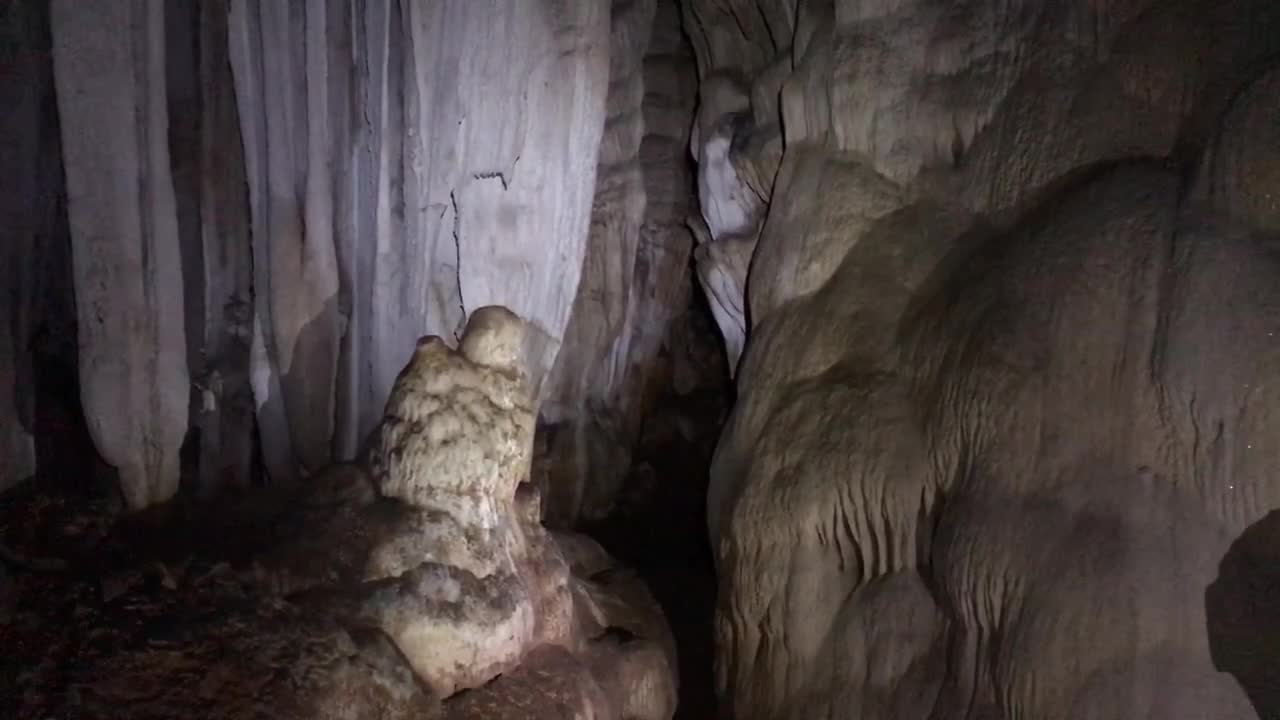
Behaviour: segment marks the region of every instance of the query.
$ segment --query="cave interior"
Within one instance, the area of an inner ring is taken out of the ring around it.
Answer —
[[[0,0],[0,658],[0,716],[16,718],[377,718],[665,720],[1239,720],[1280,716],[1280,5],[1272,0],[519,0]]]

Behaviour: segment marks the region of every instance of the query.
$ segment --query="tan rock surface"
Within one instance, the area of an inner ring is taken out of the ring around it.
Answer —
[[[736,403],[713,466],[708,516],[719,576],[718,683],[725,711],[739,718],[1252,717],[1255,712],[1208,648],[1204,596],[1232,539],[1280,502],[1272,482],[1277,460],[1261,422],[1272,413],[1276,347],[1271,325],[1276,269],[1269,247],[1274,71],[1280,12],[1266,2],[1084,3],[781,2],[696,0],[685,5],[685,23],[698,56],[702,105],[695,155],[715,141],[720,115],[747,117],[729,148],[739,162],[698,169],[717,196],[701,208],[707,228],[721,224],[738,186],[774,167],[764,148],[746,141],[780,115],[783,149],[740,297],[722,280],[707,290],[744,309],[724,335],[746,328]]]

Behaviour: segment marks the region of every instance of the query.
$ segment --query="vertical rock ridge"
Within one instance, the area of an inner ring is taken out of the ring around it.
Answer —
[[[179,476],[178,452],[188,421],[188,387],[183,306],[183,280],[167,141],[163,2],[151,1],[86,6],[69,1],[51,4],[54,64],[63,139],[77,298],[82,403],[93,439],[104,458],[119,469],[125,499],[134,508],[164,500],[177,491]]]
[[[368,2],[361,0],[211,0],[191,6],[130,3],[82,12],[60,2],[54,27],[58,100],[73,119],[65,131],[79,287],[90,280],[81,297],[83,391],[103,454],[127,475],[135,506],[159,501],[177,488],[176,451],[186,433],[188,404],[201,489],[247,482],[253,471],[251,432],[259,436],[263,463],[271,480],[284,483],[360,451],[417,336],[454,334],[472,308],[501,303],[521,313],[533,329],[526,344],[532,384],[540,389],[558,354],[581,271],[605,115],[609,53],[608,10],[595,0]],[[99,416],[110,404],[125,409],[135,427],[107,428]],[[130,349],[114,359],[99,356],[105,344],[119,340]],[[6,424],[5,439],[13,435],[17,459],[26,441]],[[175,113],[171,133],[165,106]],[[173,183],[183,200],[175,208]]]
[[[613,3],[608,106],[592,213],[591,230],[579,289],[561,353],[543,408],[543,420],[558,427],[551,452],[562,472],[547,495],[548,518],[559,525],[600,518],[612,507],[629,463],[629,454],[642,418],[654,399],[653,379],[660,371],[659,351],[677,317],[686,310],[690,298],[687,271],[691,239],[683,223],[693,192],[684,154],[693,113],[692,65],[679,24],[678,6],[669,0],[628,0]]]

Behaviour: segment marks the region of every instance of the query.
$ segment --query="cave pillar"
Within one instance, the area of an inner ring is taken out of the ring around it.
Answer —
[[[204,0],[198,7],[198,73],[200,128],[198,146],[200,175],[195,190],[200,200],[197,232],[193,238],[201,267],[199,353],[202,362],[194,422],[200,429],[199,465],[202,489],[248,485],[251,480],[256,427],[253,394],[250,379],[250,350],[253,322],[253,261],[243,148],[228,47],[228,0]]]
[[[572,525],[582,519],[599,519],[609,512],[618,492],[643,418],[655,398],[665,361],[660,351],[679,315],[687,310],[691,288],[686,271],[693,239],[685,223],[693,202],[693,179],[686,156],[696,97],[693,60],[680,27],[679,7],[673,0],[614,1],[611,19],[609,94],[590,227],[581,278],[561,352],[545,389],[542,419],[549,427],[547,452],[555,481],[546,491],[547,520],[558,525]]]
[[[176,492],[179,479],[179,449],[187,427],[189,386],[184,329],[182,273],[174,195],[169,166],[163,0],[94,3],[54,0],[51,6],[54,70],[62,132],[77,309],[81,398],[89,430],[101,455],[118,469],[125,501],[134,509],[165,500]]]
[[[695,61],[681,26],[679,1],[658,0],[654,9],[653,26],[643,64],[644,100],[640,108],[646,128],[638,155],[644,179],[646,206],[640,229],[628,320],[624,378],[620,378],[619,403],[628,418],[624,426],[629,434],[639,433],[641,420],[662,392],[681,383],[667,382],[661,375],[659,356],[677,321],[688,310],[693,288],[688,269],[694,238],[685,221],[696,204],[693,174],[687,160],[691,123],[698,99]]]

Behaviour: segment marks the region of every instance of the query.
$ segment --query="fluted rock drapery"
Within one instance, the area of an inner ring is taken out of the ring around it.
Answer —
[[[549,522],[570,526],[582,519],[599,519],[609,511],[625,476],[629,452],[654,395],[653,383],[661,349],[676,318],[688,307],[691,289],[687,269],[692,239],[684,224],[694,195],[685,152],[696,96],[692,54],[681,32],[678,5],[672,0],[613,0],[611,22],[609,94],[590,229],[581,279],[561,352],[544,395],[542,418],[553,426],[549,454],[558,470],[545,502]]]
[[[339,305],[339,275],[336,244],[343,229],[337,214],[342,193],[338,171],[346,139],[341,130],[347,118],[340,92],[345,59],[332,40],[343,34],[326,2],[254,2],[239,0],[231,3],[228,36],[243,138],[252,224],[255,303],[251,367],[265,459],[274,478],[291,477],[295,464],[313,472],[330,460],[334,421],[334,388],[340,341],[344,330]]]
[[[548,490],[548,514],[557,522],[570,525],[589,501],[587,493],[606,478],[616,478],[618,474],[599,467],[624,465],[618,420],[611,406],[612,392],[620,386],[630,338],[628,325],[639,238],[647,200],[638,154],[645,129],[640,108],[644,99],[643,57],[648,46],[655,5],[654,0],[612,3],[609,80],[605,125],[581,280],[565,337],[566,351],[551,377],[544,417],[554,421],[570,417],[570,432],[563,435],[561,453],[574,457],[573,470]]]
[[[604,111],[608,52],[607,11],[600,2],[482,2],[396,3],[319,0],[271,3],[236,0],[231,4],[230,38],[252,201],[256,302],[254,383],[264,447],[275,448],[274,472],[289,471],[289,445],[302,468],[313,469],[335,455],[352,455],[379,418],[386,394],[419,335],[453,336],[471,308],[502,303],[530,320],[539,332],[527,350],[537,383],[547,374],[559,348],[580,273]]]
[[[171,39],[170,47],[182,52],[184,39],[193,46],[185,52],[191,63],[186,73],[171,72],[170,98],[175,189],[179,196],[179,223],[184,243],[184,277],[187,283],[188,355],[195,389],[191,423],[198,432],[199,489],[205,493],[229,486],[246,486],[252,479],[256,423],[251,371],[251,357],[254,321],[254,263],[243,144],[228,43],[229,0],[204,0],[193,5],[169,4],[165,11],[173,16],[167,26],[188,28],[193,36]],[[291,468],[274,461],[272,469],[287,476]],[[266,449],[273,461],[279,456],[274,447]]]
[[[188,375],[183,320],[183,281],[167,139],[168,121],[165,90],[164,0],[94,3],[57,0],[52,3],[53,55],[62,131],[77,300],[81,397],[90,432],[102,456],[119,470],[123,492],[130,506],[139,507],[166,499],[177,490],[179,475],[178,451],[188,426]]]
[[[608,6],[599,0],[368,2],[361,0],[208,0],[193,7],[136,1],[85,6],[55,2],[54,41],[75,249],[84,402],[98,449],[122,474],[132,506],[168,498],[178,484],[178,455],[192,404],[202,488],[247,480],[255,425],[268,474],[282,482],[355,454],[378,419],[396,374],[422,334],[454,335],[471,308],[502,303],[528,319],[535,330],[524,352],[539,387],[553,365],[568,321],[584,255],[608,83]]]

